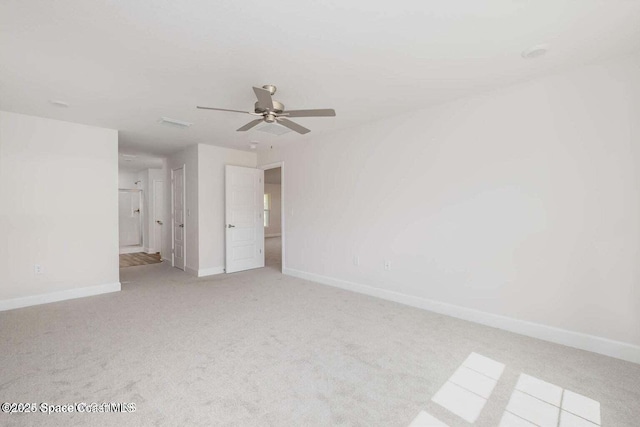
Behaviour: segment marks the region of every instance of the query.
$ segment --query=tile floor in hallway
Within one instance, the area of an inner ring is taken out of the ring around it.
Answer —
[[[153,254],[149,254],[142,252],[138,253],[122,254],[119,255],[119,264],[120,268],[136,266],[152,264],[163,262],[159,253]]]

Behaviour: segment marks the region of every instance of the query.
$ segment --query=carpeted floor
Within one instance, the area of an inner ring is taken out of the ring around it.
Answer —
[[[474,426],[498,426],[521,372],[600,401],[603,427],[637,426],[640,419],[640,365],[613,359],[282,275],[273,265],[257,270],[197,279],[164,263],[121,269],[122,292],[14,310],[0,313],[0,402],[45,402],[56,404],[83,402],[135,402],[136,413],[0,414],[0,425],[46,425],[271,426],[408,426],[421,410],[452,426],[472,425],[431,400],[472,351],[504,364],[504,370]]]

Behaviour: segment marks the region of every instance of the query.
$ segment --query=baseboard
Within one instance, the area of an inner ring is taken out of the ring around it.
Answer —
[[[61,301],[120,291],[121,287],[120,282],[92,286],[80,288],[76,288],[67,290],[12,299],[0,300],[0,311],[10,310],[25,307]]]
[[[224,267],[214,267],[210,268],[202,269],[198,270],[198,277],[202,277],[214,275],[224,273],[225,270]]]
[[[196,269],[189,267],[185,267],[185,271],[191,275],[198,277],[202,277],[214,275],[224,273],[226,268],[222,267],[216,267],[201,269]]]
[[[144,251],[145,253],[150,254],[155,254],[160,252],[159,250],[152,248],[145,248]]]
[[[275,237],[281,237],[281,233],[276,233],[272,234],[265,234],[264,238]]]
[[[455,305],[378,288],[370,286],[288,268],[283,268],[283,273],[292,276],[347,290],[364,294],[469,321],[564,345],[640,364],[640,346],[582,333],[490,313]]]

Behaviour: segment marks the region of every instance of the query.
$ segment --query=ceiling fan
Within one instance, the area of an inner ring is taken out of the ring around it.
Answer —
[[[277,91],[275,85],[265,85],[261,88],[253,87],[255,93],[258,100],[255,104],[254,108],[254,112],[199,106],[196,108],[201,109],[242,113],[261,117],[248,123],[236,131],[247,131],[252,128],[263,122],[270,123],[277,123],[290,129],[300,134],[307,134],[310,130],[288,119],[292,117],[332,117],[336,116],[335,110],[329,109],[293,110],[286,111],[285,106],[281,103],[272,99],[272,95]]]

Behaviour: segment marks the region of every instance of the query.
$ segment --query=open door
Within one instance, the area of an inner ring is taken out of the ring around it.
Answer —
[[[180,168],[172,170],[172,224],[172,242],[173,249],[172,262],[174,267],[185,270],[185,260],[186,256],[185,245],[186,236],[185,231],[185,217],[184,213],[185,207],[185,181],[184,166]]]
[[[226,247],[226,272],[231,273],[256,268],[264,267],[265,263],[264,252],[264,222],[263,218],[264,200],[264,170],[227,165],[225,169],[225,201],[226,237],[225,241]]]

